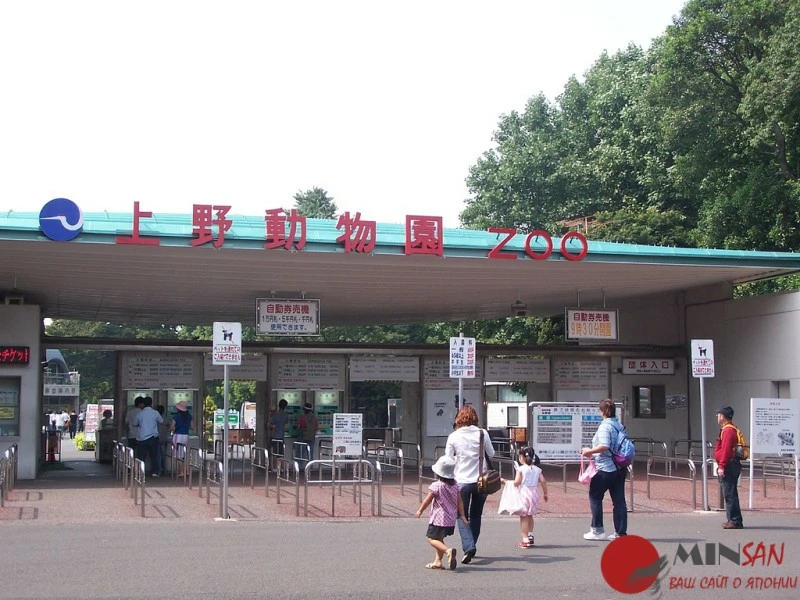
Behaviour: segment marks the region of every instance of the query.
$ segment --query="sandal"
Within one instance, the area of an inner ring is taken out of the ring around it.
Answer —
[[[429,563],[425,565],[426,570],[427,569],[436,569],[440,570],[444,569],[443,565],[440,563]]]
[[[455,570],[457,565],[456,554],[456,549],[452,548],[446,551],[445,556],[447,557],[449,570]]]

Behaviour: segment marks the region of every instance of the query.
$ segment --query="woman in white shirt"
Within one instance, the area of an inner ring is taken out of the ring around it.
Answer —
[[[468,405],[460,409],[455,421],[455,430],[448,437],[446,444],[445,455],[456,459],[455,479],[460,489],[460,493],[469,524],[465,525],[461,520],[457,520],[462,544],[463,555],[462,563],[469,564],[476,553],[476,544],[480,534],[483,509],[487,496],[478,492],[477,483],[479,476],[479,453],[481,432],[483,432],[485,455],[494,458],[495,452],[488,432],[478,427],[478,417],[474,408]]]

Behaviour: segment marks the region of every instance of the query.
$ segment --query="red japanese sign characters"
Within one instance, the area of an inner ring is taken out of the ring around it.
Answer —
[[[30,361],[30,348],[26,346],[0,346],[0,365],[27,365]]]
[[[302,251],[307,241],[307,218],[293,209],[271,208],[264,211],[264,249],[277,250]],[[443,257],[445,248],[445,237],[442,217],[425,215],[407,215],[405,219],[405,237],[403,251],[405,255],[423,254]],[[235,221],[228,217],[231,205],[194,204],[192,214],[192,235],[191,246],[200,246],[212,243],[214,248],[221,248],[225,244],[226,234],[232,231]],[[514,228],[493,228],[487,230],[492,233],[505,234],[487,254],[488,259],[515,259],[528,257],[536,261],[547,260],[552,256],[554,248],[553,239],[548,232],[538,229],[527,234],[521,251],[518,245],[513,250],[507,245],[519,232]],[[363,219],[360,212],[352,213],[348,211],[341,214],[335,222],[335,229],[341,232],[335,239],[344,253],[372,253],[376,247],[378,234],[376,221]],[[160,243],[157,233],[140,234],[140,220],[154,217],[152,212],[141,210],[139,202],[134,202],[132,233],[128,236],[116,236],[116,244],[156,245]],[[561,237],[559,251],[562,258],[571,261],[582,261],[588,253],[589,243],[581,232],[569,231]]]

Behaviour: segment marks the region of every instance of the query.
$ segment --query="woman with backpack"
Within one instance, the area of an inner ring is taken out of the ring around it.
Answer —
[[[582,536],[587,540],[612,540],[620,536],[627,535],[627,508],[624,490],[627,468],[619,468],[614,460],[611,449],[617,447],[619,438],[623,429],[617,420],[614,402],[610,399],[604,399],[599,404],[599,409],[603,419],[594,435],[591,448],[582,448],[582,455],[588,458],[593,458],[597,471],[590,481],[589,490],[589,501],[592,518],[590,531]],[[603,518],[603,500],[607,490],[610,494],[613,506],[613,519],[615,532],[607,536],[604,531]]]

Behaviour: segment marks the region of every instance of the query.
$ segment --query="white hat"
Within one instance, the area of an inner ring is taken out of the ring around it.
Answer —
[[[433,472],[443,478],[448,479],[454,479],[455,460],[446,456],[441,456],[432,467]]]

